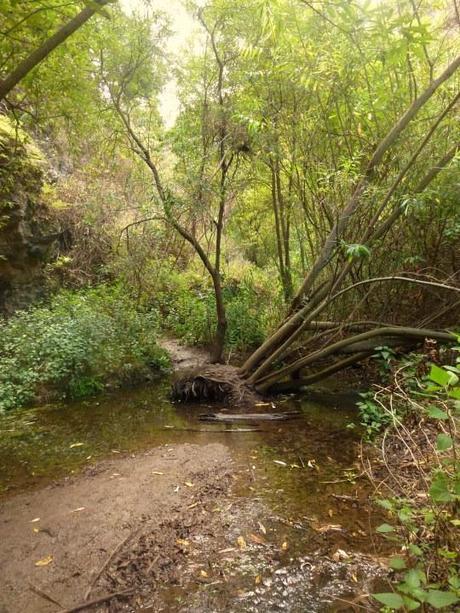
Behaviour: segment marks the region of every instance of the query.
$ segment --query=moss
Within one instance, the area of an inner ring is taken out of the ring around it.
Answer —
[[[44,178],[45,160],[41,151],[28,134],[7,116],[0,116],[0,208],[5,211],[17,208],[17,202],[22,199],[21,194],[29,201],[39,201]]]

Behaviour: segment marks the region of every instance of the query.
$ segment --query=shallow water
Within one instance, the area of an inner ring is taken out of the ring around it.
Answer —
[[[269,547],[261,555],[257,550],[249,553],[247,573],[241,564],[235,573],[236,589],[243,594],[238,602],[226,600],[227,592],[217,591],[205,610],[282,610],[288,592],[292,611],[333,610],[314,606],[312,602],[320,603],[322,596],[315,594],[311,579],[315,554],[328,555],[339,549],[351,553],[368,553],[376,550],[371,534],[378,519],[365,500],[367,487],[359,477],[360,469],[358,459],[359,428],[349,428],[358,420],[353,400],[345,395],[327,395],[327,402],[309,399],[289,399],[276,402],[276,409],[258,407],[253,410],[300,411],[299,418],[283,422],[262,422],[252,431],[241,431],[247,424],[228,425],[200,422],[197,415],[217,409],[206,405],[188,407],[172,405],[168,398],[169,382],[163,381],[153,386],[110,394],[79,402],[51,404],[0,417],[0,495],[4,497],[60,479],[91,465],[99,458],[135,452],[164,444],[219,442],[229,447],[238,467],[232,496],[240,502],[235,525],[245,521],[244,508],[248,509],[247,522],[253,521],[254,509],[259,505],[264,508],[264,519],[274,541],[286,542],[288,551],[277,564],[268,585],[262,584],[254,591],[253,576],[273,563]],[[169,610],[193,610],[191,594],[172,589],[167,597]],[[327,585],[333,585],[333,580],[340,582],[341,563],[335,565],[337,576],[329,569]],[[203,610],[201,595],[196,610]]]

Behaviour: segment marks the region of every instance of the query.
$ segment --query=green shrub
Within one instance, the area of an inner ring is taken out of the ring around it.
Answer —
[[[411,472],[407,473],[393,464],[391,471],[401,479],[396,490],[389,485],[391,479],[390,468],[388,475],[379,485],[379,492],[386,486],[389,495],[377,503],[388,512],[388,522],[381,524],[376,530],[401,551],[390,559],[389,565],[396,573],[391,592],[377,593],[372,596],[385,607],[385,611],[402,610],[406,611],[439,609],[453,611],[460,601],[460,582],[458,544],[460,489],[460,475],[458,425],[460,410],[460,354],[455,364],[439,365],[432,363],[425,377],[416,376],[421,364],[420,355],[409,356],[393,375],[393,384],[387,389],[380,392],[380,404],[392,407],[399,403],[406,406],[406,413],[412,415],[412,422],[406,425],[397,418],[384,435],[393,439],[402,450],[403,466],[411,465]],[[388,459],[382,451],[382,463],[388,466]],[[388,408],[388,413],[394,415],[394,409]],[[383,450],[386,443],[384,438],[381,444]],[[459,351],[460,347],[454,347],[452,351]]]
[[[155,343],[159,322],[157,311],[138,311],[130,299],[123,295],[119,289],[102,287],[77,293],[62,292],[53,298],[49,305],[32,308],[28,311],[20,312],[10,319],[0,323],[0,410],[13,409],[48,394],[72,397],[79,397],[99,391],[107,380],[128,381],[147,368],[162,370],[167,368],[169,361],[164,351]]]
[[[177,337],[190,345],[208,344],[212,342],[216,326],[216,309],[213,289],[205,284],[183,274],[173,287],[169,286],[169,293],[157,293],[155,305],[165,314],[164,327]],[[241,280],[229,279],[224,280],[223,295],[226,311],[228,325],[226,339],[226,349],[236,351],[245,351],[256,346],[262,342],[276,317],[273,311],[273,306],[276,302],[271,294],[264,288],[256,285],[251,277],[246,277]]]

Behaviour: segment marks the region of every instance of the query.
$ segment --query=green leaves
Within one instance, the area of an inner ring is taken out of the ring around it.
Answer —
[[[384,523],[382,524],[376,528],[376,531],[383,534],[390,533],[394,532],[394,527],[387,523]]]
[[[406,563],[404,559],[400,557],[396,556],[392,558],[391,558],[389,563],[389,567],[396,570],[401,570],[406,568]]]
[[[432,590],[428,593],[427,600],[428,604],[429,604],[435,608],[439,609],[453,605],[459,602],[459,599],[454,592],[445,592],[437,590]]]
[[[130,378],[146,369],[166,370],[169,361],[165,353],[156,343],[156,333],[158,329],[158,314],[153,310],[147,312],[137,309],[136,305],[116,288],[102,287],[82,292],[62,292],[54,297],[49,305],[18,313],[0,325],[0,411],[16,408],[33,400],[38,390],[49,390],[56,395],[81,397],[102,390],[104,381],[110,376]]]
[[[401,609],[404,605],[404,601],[401,595],[394,593],[388,592],[390,593],[381,593],[373,594],[373,598],[374,598],[379,602],[393,609]]]
[[[453,442],[452,437],[444,433],[440,433],[442,434],[438,434],[436,441],[436,447],[438,451],[444,451],[449,449],[453,446]]]
[[[435,419],[445,420],[449,419],[449,415],[444,411],[437,407],[433,405],[427,407],[427,413],[430,418]]]
[[[397,610],[404,607],[407,610],[414,610],[420,607],[421,602],[426,602],[436,609],[440,609],[451,606],[459,602],[459,599],[454,592],[447,592],[434,589],[426,591],[415,589],[419,587],[420,583],[416,586],[414,582],[413,587],[419,597],[419,602],[406,594],[402,595],[397,593],[387,592],[389,593],[377,593],[372,595],[374,599],[393,610]],[[406,579],[406,585],[410,587],[407,581]]]
[[[432,500],[437,503],[443,503],[450,502],[453,498],[450,488],[451,483],[449,478],[445,472],[439,471],[435,475],[433,479],[429,490],[429,494]]]
[[[445,369],[446,368],[441,368],[434,364],[433,364],[429,373],[428,378],[439,386],[444,387],[452,386],[457,384],[459,380],[458,376],[455,373]]]
[[[370,250],[367,246],[360,244],[352,244],[346,245],[345,243],[344,248],[345,255],[348,261],[352,261],[361,259],[365,259],[369,258],[371,254]]]

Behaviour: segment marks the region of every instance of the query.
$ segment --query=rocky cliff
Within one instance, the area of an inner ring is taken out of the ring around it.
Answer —
[[[5,116],[0,115],[0,312],[8,314],[18,308],[22,308],[44,294],[44,278],[43,271],[54,236],[50,213],[42,198],[42,192],[45,175],[46,163],[39,149],[30,137]]]

